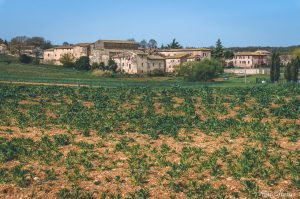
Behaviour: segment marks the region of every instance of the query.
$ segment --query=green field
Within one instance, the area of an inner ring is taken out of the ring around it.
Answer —
[[[112,78],[96,77],[91,74],[91,72],[83,71],[79,71],[71,69],[64,68],[61,66],[39,65],[24,65],[15,63],[9,64],[3,63],[5,62],[0,62],[0,81],[25,82],[37,82],[57,84],[74,84],[87,85],[109,87],[168,87],[172,87],[176,86],[193,88],[206,86],[221,87],[251,86],[255,85],[255,78],[258,76],[252,76],[247,79],[251,82],[245,85],[243,77],[230,77],[230,81],[223,81],[220,77],[221,81],[209,82],[210,83],[188,82],[182,80],[184,79],[175,77],[165,78]]]
[[[164,89],[142,88],[114,88],[43,86],[0,84],[0,198],[57,198],[66,199],[77,198],[84,199],[101,198],[106,199],[187,198],[296,198],[300,193],[300,119],[300,89],[298,85],[255,86],[248,88],[239,87],[231,88],[170,88]]]

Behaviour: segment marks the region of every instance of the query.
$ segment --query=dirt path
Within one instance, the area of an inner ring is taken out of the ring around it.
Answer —
[[[53,86],[61,86],[76,87],[87,87],[90,85],[74,84],[66,84],[52,83],[36,82],[25,82],[9,81],[0,81],[0,83],[9,84],[13,84],[28,85],[38,85]]]

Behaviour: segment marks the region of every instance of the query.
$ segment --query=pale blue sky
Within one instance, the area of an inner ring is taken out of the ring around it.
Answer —
[[[284,46],[300,44],[300,0],[194,0],[0,0],[0,38],[9,39],[17,35],[42,36],[56,44],[61,44],[64,40],[71,43],[84,42],[91,42],[101,39],[123,39],[134,38],[138,41],[153,38],[160,43],[169,43],[174,37],[185,46],[193,46],[197,47],[214,45],[215,41],[220,38],[225,46],[252,46],[257,45]]]

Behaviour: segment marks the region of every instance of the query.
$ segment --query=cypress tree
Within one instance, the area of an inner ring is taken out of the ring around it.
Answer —
[[[280,57],[279,53],[278,53],[274,51],[272,54],[271,60],[271,64],[270,69],[271,69],[270,73],[270,77],[272,82],[277,82],[279,80],[280,76],[280,68],[281,64],[280,61]]]
[[[285,66],[285,70],[284,75],[287,82],[291,82],[292,78],[292,73],[291,68],[292,70],[292,65],[293,64],[289,63]]]
[[[213,58],[218,59],[222,59],[224,56],[223,47],[222,43],[220,39],[218,39],[216,43],[216,46],[214,50],[213,51]]]
[[[292,61],[291,72],[291,81],[296,82],[298,81],[298,75],[300,64],[300,58],[298,57]]]

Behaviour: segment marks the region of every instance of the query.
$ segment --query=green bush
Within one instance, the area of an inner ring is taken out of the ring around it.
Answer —
[[[217,74],[222,73],[223,73],[223,69],[221,66],[220,62],[216,60],[206,60],[208,59],[198,62],[186,62],[178,66],[175,70],[179,76],[183,76],[189,81],[209,81],[213,79]]]
[[[32,58],[29,56],[25,54],[21,54],[23,55],[20,55],[19,60],[19,62],[24,64],[28,64],[32,62]]]
[[[165,74],[165,72],[163,70],[159,69],[154,69],[151,74],[153,76],[164,76]]]
[[[90,70],[91,68],[90,61],[89,57],[85,56],[83,56],[76,60],[75,64],[74,62],[74,67],[79,70]]]

